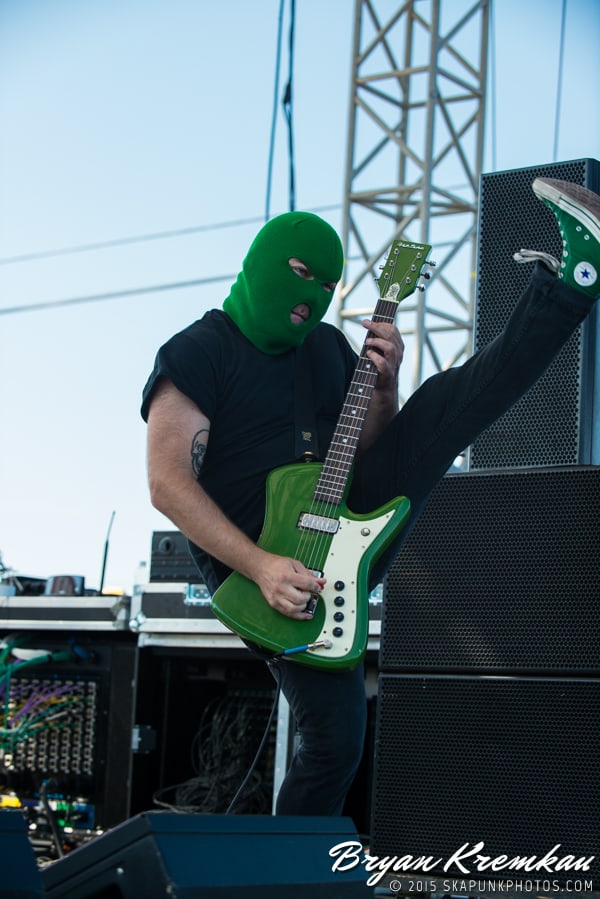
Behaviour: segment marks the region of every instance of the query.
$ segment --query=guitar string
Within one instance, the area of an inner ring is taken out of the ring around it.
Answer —
[[[319,514],[319,505],[321,516],[333,518],[343,499],[343,493],[353,462],[354,457],[376,380],[377,374],[366,356],[366,342],[361,352],[351,385],[351,390],[362,392],[365,388],[369,388],[369,395],[359,397],[353,392],[354,403],[348,402],[351,392],[347,395],[334,437],[326,458],[325,464],[328,474],[324,491],[332,497],[330,501],[315,498],[319,491],[316,489],[308,514]],[[304,563],[310,570],[322,570],[320,562],[329,545],[329,535],[324,533],[312,534],[310,554]],[[373,320],[393,322],[400,301],[380,298],[377,305],[383,307],[382,311],[374,313]],[[363,414],[358,423],[343,420],[348,417],[347,409],[351,406],[357,406]],[[305,544],[309,541],[308,533],[302,533],[298,542],[298,550],[303,554]],[[341,442],[348,443],[349,452],[341,447]],[[335,460],[336,454],[341,460]],[[323,478],[323,471],[318,479]]]
[[[326,458],[327,469],[325,473],[324,494],[330,496],[329,500],[315,499],[320,490],[316,489],[308,514],[318,514],[325,518],[337,519],[348,479],[376,381],[376,372],[366,356],[366,343],[361,353],[338,424],[335,435]],[[310,542],[309,555],[305,564],[311,570],[322,570],[325,556],[330,544],[329,535],[319,531]],[[378,314],[373,316],[374,321],[393,322],[395,315]],[[350,418],[350,408],[361,410],[357,421]],[[308,534],[302,533],[299,543],[299,549],[309,541]],[[358,395],[366,389],[370,392],[366,395]],[[319,480],[324,476],[322,470]],[[394,303],[396,309],[398,304]]]
[[[328,535],[321,532],[313,533],[301,530],[297,548],[298,556],[309,569],[321,570],[321,566],[317,563],[321,557]],[[334,448],[338,440],[348,441],[352,435],[349,429],[349,425],[343,422],[350,392],[346,397],[341,415],[337,425],[333,440],[327,455],[324,467],[336,469],[332,458],[335,454],[342,455],[341,451]],[[340,504],[333,500],[329,502],[317,499],[318,488],[316,488],[307,514],[319,514],[325,517],[331,517],[333,510]],[[350,391],[357,386],[364,390],[365,382],[364,373],[360,367],[364,357],[361,355],[350,386]],[[306,544],[309,544],[309,555],[303,559]],[[323,479],[323,470],[322,468],[316,483]],[[328,492],[332,494],[331,488],[327,487]],[[327,481],[331,481],[331,474]],[[337,464],[339,470],[339,460]]]
[[[343,494],[352,466],[376,382],[377,372],[372,370],[372,364],[366,355],[366,339],[373,334],[369,331],[366,337],[342,412],[322,470],[317,483],[321,480],[325,466],[334,472],[329,477],[329,482],[339,481],[335,490],[328,488],[332,498],[330,502],[317,499],[318,485],[315,490],[308,515],[319,514],[324,517],[332,518],[343,501]],[[321,559],[324,563],[329,545],[329,534],[318,532],[309,536],[308,531],[301,531],[297,546],[296,557],[311,570],[322,570]],[[398,299],[379,298],[373,317],[373,321],[393,323],[402,296]],[[358,434],[354,423],[345,423],[341,420],[348,415],[346,410],[349,405],[360,409],[362,415],[359,419]],[[350,442],[349,453],[337,447],[340,441],[346,443]],[[411,269],[412,262],[406,268],[400,283],[406,283],[408,274]],[[368,388],[368,394],[357,399],[354,388],[360,393]],[[386,286],[387,291],[398,261],[396,260]],[[307,559],[303,561],[303,555],[307,542],[309,551]],[[339,500],[332,497],[338,493],[342,486],[342,494]],[[335,465],[333,458],[336,454],[342,458]],[[350,395],[354,400],[353,404],[348,402]],[[376,311],[380,306],[384,307],[381,312]]]

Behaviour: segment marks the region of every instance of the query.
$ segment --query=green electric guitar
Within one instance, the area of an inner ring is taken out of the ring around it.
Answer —
[[[324,463],[299,463],[275,469],[267,478],[265,521],[258,545],[270,552],[297,559],[317,575],[328,578],[323,591],[310,599],[315,613],[311,621],[298,621],[283,615],[269,606],[256,584],[234,571],[217,590],[212,599],[212,608],[217,618],[238,635],[274,653],[314,667],[338,669],[355,667],[363,657],[367,646],[369,621],[368,582],[373,564],[406,523],[410,510],[409,499],[399,496],[369,514],[354,514],[346,505],[355,453],[377,377],[376,369],[367,356],[364,345]],[[381,294],[371,320],[393,322],[399,302],[418,288],[431,247],[397,240],[393,244],[377,283]]]

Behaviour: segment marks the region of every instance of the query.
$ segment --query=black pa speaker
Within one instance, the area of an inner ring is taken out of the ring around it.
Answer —
[[[411,869],[407,857],[413,857],[413,879],[437,884],[431,892],[453,894],[452,883],[472,883],[468,896],[508,893],[507,885],[520,883],[519,896],[555,895],[561,887],[574,895],[591,894],[592,889],[600,890],[600,836],[597,825],[600,808],[600,755],[596,741],[600,726],[600,683],[599,679],[402,675],[380,675],[371,853],[379,857],[404,857],[404,873]]]
[[[350,819],[334,818],[243,816],[210,816],[147,812],[132,818],[43,870],[47,899],[170,899],[270,899],[305,899],[309,896],[325,899],[364,899],[373,895],[361,865],[333,871],[335,860],[329,851],[343,842],[359,843]]]
[[[600,664],[600,467],[579,467],[449,474],[436,486],[426,508],[396,558],[384,582],[380,667],[388,673],[440,672],[571,675],[599,675]]]
[[[44,892],[42,880],[37,865],[33,849],[29,840],[25,820],[22,813],[18,810],[0,809],[0,856],[1,860],[0,881],[0,899],[42,899]]]
[[[424,512],[399,553],[385,581],[376,730],[374,791],[372,807],[372,853],[377,856],[400,855],[404,872],[413,864],[413,883],[425,883],[430,892],[453,892],[455,882],[471,884],[469,896],[508,892],[508,884],[523,883],[520,894],[547,895],[563,889],[580,895],[600,888],[598,816],[600,809],[600,755],[596,749],[600,718],[600,527],[600,467],[575,467],[448,474],[435,489]]]
[[[600,430],[598,419],[600,316],[596,308],[571,338],[536,385],[510,410],[480,436],[470,448],[470,470],[600,463]],[[592,158],[482,175],[480,182],[474,344],[475,351],[486,345],[503,329],[530,277],[532,265],[516,265],[511,256],[522,248],[544,251],[560,259],[562,255],[562,245],[554,214],[532,193],[531,184],[537,176],[573,182],[600,193],[600,163]]]

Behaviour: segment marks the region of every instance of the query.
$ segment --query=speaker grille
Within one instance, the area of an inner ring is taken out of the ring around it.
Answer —
[[[600,681],[482,678],[425,677],[382,675],[379,686],[372,851],[376,856],[409,854],[447,861],[465,843],[485,842],[484,856],[542,856],[558,844],[562,845],[556,855],[595,856],[592,873],[526,874],[518,871],[491,875],[492,879],[528,879],[564,882],[599,876],[598,857],[600,850],[597,826],[599,802],[600,756],[597,750],[597,735],[600,724]],[[458,867],[444,873],[442,863],[428,876],[461,877]]]
[[[465,671],[597,674],[600,670],[600,637],[598,621],[600,599],[600,467],[560,469],[447,475],[435,490],[426,509],[401,550],[385,581],[380,659],[381,669],[390,671]]]
[[[549,209],[536,198],[530,187],[535,177],[550,177],[575,183],[600,191],[600,162],[585,159],[575,161],[485,175],[481,177],[478,234],[477,283],[474,348],[478,350],[487,344],[503,329],[531,275],[531,265],[518,265],[511,260],[514,252],[522,248],[542,250],[560,258],[562,246],[555,218]],[[472,470],[553,465],[586,464],[599,461],[592,458],[593,407],[590,392],[593,388],[592,372],[598,318],[595,310],[565,346],[541,379],[517,404],[481,435],[470,449],[470,466]]]

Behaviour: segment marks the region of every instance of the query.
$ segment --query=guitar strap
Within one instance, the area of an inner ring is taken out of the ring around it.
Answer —
[[[294,388],[295,414],[295,455],[300,460],[310,461],[319,458],[318,437],[314,412],[313,377],[310,352],[304,341],[295,351]]]

